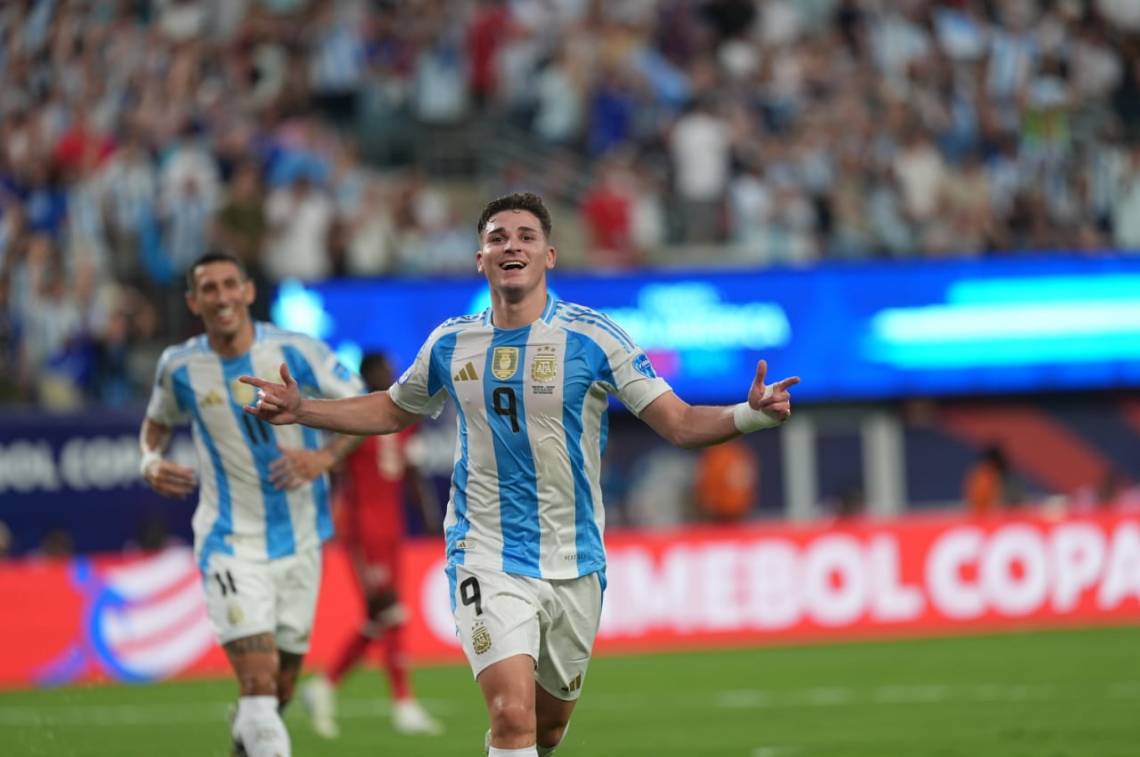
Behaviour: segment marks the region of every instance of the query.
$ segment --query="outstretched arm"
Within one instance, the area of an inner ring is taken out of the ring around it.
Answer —
[[[791,396],[788,390],[800,381],[799,377],[789,377],[770,385],[765,384],[767,365],[762,359],[758,364],[755,378],[749,391],[747,402],[734,406],[691,406],[671,391],[657,398],[642,411],[640,417],[657,433],[675,445],[688,448],[710,446],[749,432],[779,425],[791,415]]]
[[[280,370],[282,383],[274,383],[252,376],[241,376],[240,381],[260,389],[255,405],[244,407],[245,411],[275,425],[297,423],[315,428],[356,435],[387,434],[397,432],[419,420],[419,416],[402,409],[394,403],[386,391],[374,392],[366,395],[336,399],[304,399],[295,380],[291,377],[287,365],[282,363]]]

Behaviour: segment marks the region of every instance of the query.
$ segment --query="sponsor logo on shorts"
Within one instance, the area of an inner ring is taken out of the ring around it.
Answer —
[[[244,613],[238,605],[231,604],[227,607],[226,614],[227,620],[231,626],[238,626],[244,619]]]
[[[472,643],[474,651],[477,655],[485,654],[492,646],[492,640],[489,632],[483,622],[477,620],[472,628]]]

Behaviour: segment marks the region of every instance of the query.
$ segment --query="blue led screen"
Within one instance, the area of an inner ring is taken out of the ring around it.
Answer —
[[[769,360],[771,378],[800,374],[797,400],[840,401],[915,396],[1109,388],[1140,385],[1140,258],[1028,258],[983,261],[832,265],[798,269],[605,275],[553,273],[550,286],[557,296],[601,310],[625,328],[682,397],[692,402],[732,402],[743,397],[760,356]],[[324,338],[355,368],[363,351],[380,348],[392,354],[399,370],[408,365],[431,330],[448,317],[481,310],[490,303],[482,278],[435,280],[348,280],[309,285],[286,283],[276,291],[272,315],[277,324]]]

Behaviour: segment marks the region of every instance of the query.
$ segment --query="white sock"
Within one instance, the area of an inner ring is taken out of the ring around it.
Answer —
[[[504,749],[491,746],[488,755],[491,757],[537,757],[536,747],[533,745],[518,749]]]
[[[278,701],[276,695],[244,696],[239,699],[239,710],[233,726],[234,736],[240,740],[249,757],[291,757],[291,748],[288,733],[278,711]]]

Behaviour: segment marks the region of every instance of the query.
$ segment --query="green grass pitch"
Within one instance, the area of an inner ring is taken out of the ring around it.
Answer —
[[[739,757],[808,757],[818,755],[853,757],[1070,757],[1132,757],[1140,753],[1140,627],[1091,630],[1045,631],[982,636],[602,658],[594,660],[582,699],[558,757],[735,755]],[[0,755],[58,757],[228,755],[226,713],[235,688],[229,681],[211,680],[139,686],[107,686],[0,693]],[[464,666],[418,669],[414,682],[427,708],[447,724],[442,737],[399,737],[390,730],[386,686],[374,669],[357,670],[340,691],[342,737],[334,742],[319,740],[296,704],[286,715],[296,755],[470,755],[481,755],[484,716],[478,691]]]

